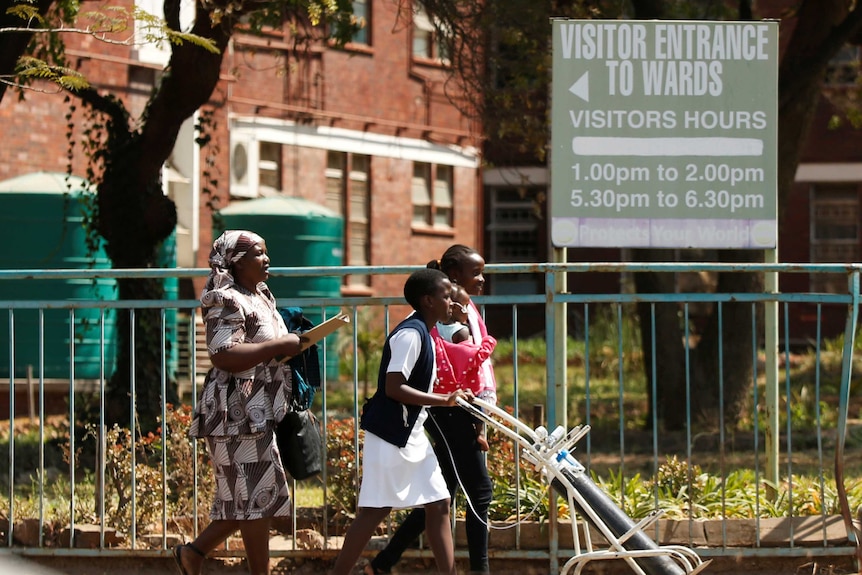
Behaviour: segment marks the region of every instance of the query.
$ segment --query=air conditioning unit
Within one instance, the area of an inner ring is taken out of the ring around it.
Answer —
[[[249,138],[242,138],[232,137],[230,159],[230,195],[236,197],[257,197],[257,173],[256,169],[258,153],[257,142]]]

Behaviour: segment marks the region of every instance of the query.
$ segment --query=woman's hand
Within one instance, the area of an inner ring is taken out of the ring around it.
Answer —
[[[216,354],[211,356],[211,361],[216,367],[232,373],[236,373],[248,370],[262,363],[268,363],[273,359],[283,360],[301,353],[301,341],[299,335],[292,333],[285,336],[275,339],[257,343],[244,343],[235,345]]]
[[[276,358],[282,359],[292,357],[298,355],[302,352],[303,337],[296,333],[289,333],[289,334],[278,339],[277,341],[282,351],[276,354]]]
[[[450,393],[446,398],[445,405],[448,406],[456,406],[459,398],[463,399],[469,402],[473,402],[474,396],[472,390],[468,389],[459,389]]]

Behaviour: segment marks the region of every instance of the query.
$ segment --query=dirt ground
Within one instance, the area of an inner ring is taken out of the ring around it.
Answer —
[[[5,575],[180,575],[168,554],[157,558],[77,557],[43,557],[23,558],[0,556],[0,574]],[[843,575],[858,573],[851,557],[789,558],[768,558],[742,559],[731,557],[719,557],[714,559],[704,572],[709,574],[730,573],[737,575]],[[272,563],[272,575],[325,575],[331,564],[331,559],[274,559]],[[491,573],[495,575],[549,575],[549,566],[546,560],[515,560],[508,558],[491,561]],[[203,575],[243,575],[248,572],[242,560],[211,560],[207,561]],[[583,572],[596,575],[627,575],[633,572],[622,562],[592,562]],[[431,561],[422,559],[405,559],[393,573],[407,575],[434,574]],[[459,563],[459,572],[467,573],[467,565]],[[358,574],[362,571],[357,568],[353,573]]]

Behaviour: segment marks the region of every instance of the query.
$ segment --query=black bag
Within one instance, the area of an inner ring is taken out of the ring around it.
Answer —
[[[276,428],[276,438],[285,470],[296,480],[304,480],[320,473],[322,469],[322,456],[323,440],[318,420],[310,410],[316,390],[321,387],[320,366],[316,343],[302,353],[287,360],[292,372],[293,388],[292,408]],[[296,307],[279,308],[279,310],[289,331],[300,334],[312,328],[314,323],[304,317],[302,308]]]
[[[296,480],[304,480],[320,473],[322,469],[322,436],[317,418],[313,414],[309,409],[288,412],[276,428],[276,436],[283,464],[286,471]]]

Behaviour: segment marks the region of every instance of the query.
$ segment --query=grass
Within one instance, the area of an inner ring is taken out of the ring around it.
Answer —
[[[319,507],[323,506],[323,490],[319,481],[316,479],[297,482],[294,494],[297,507]]]

